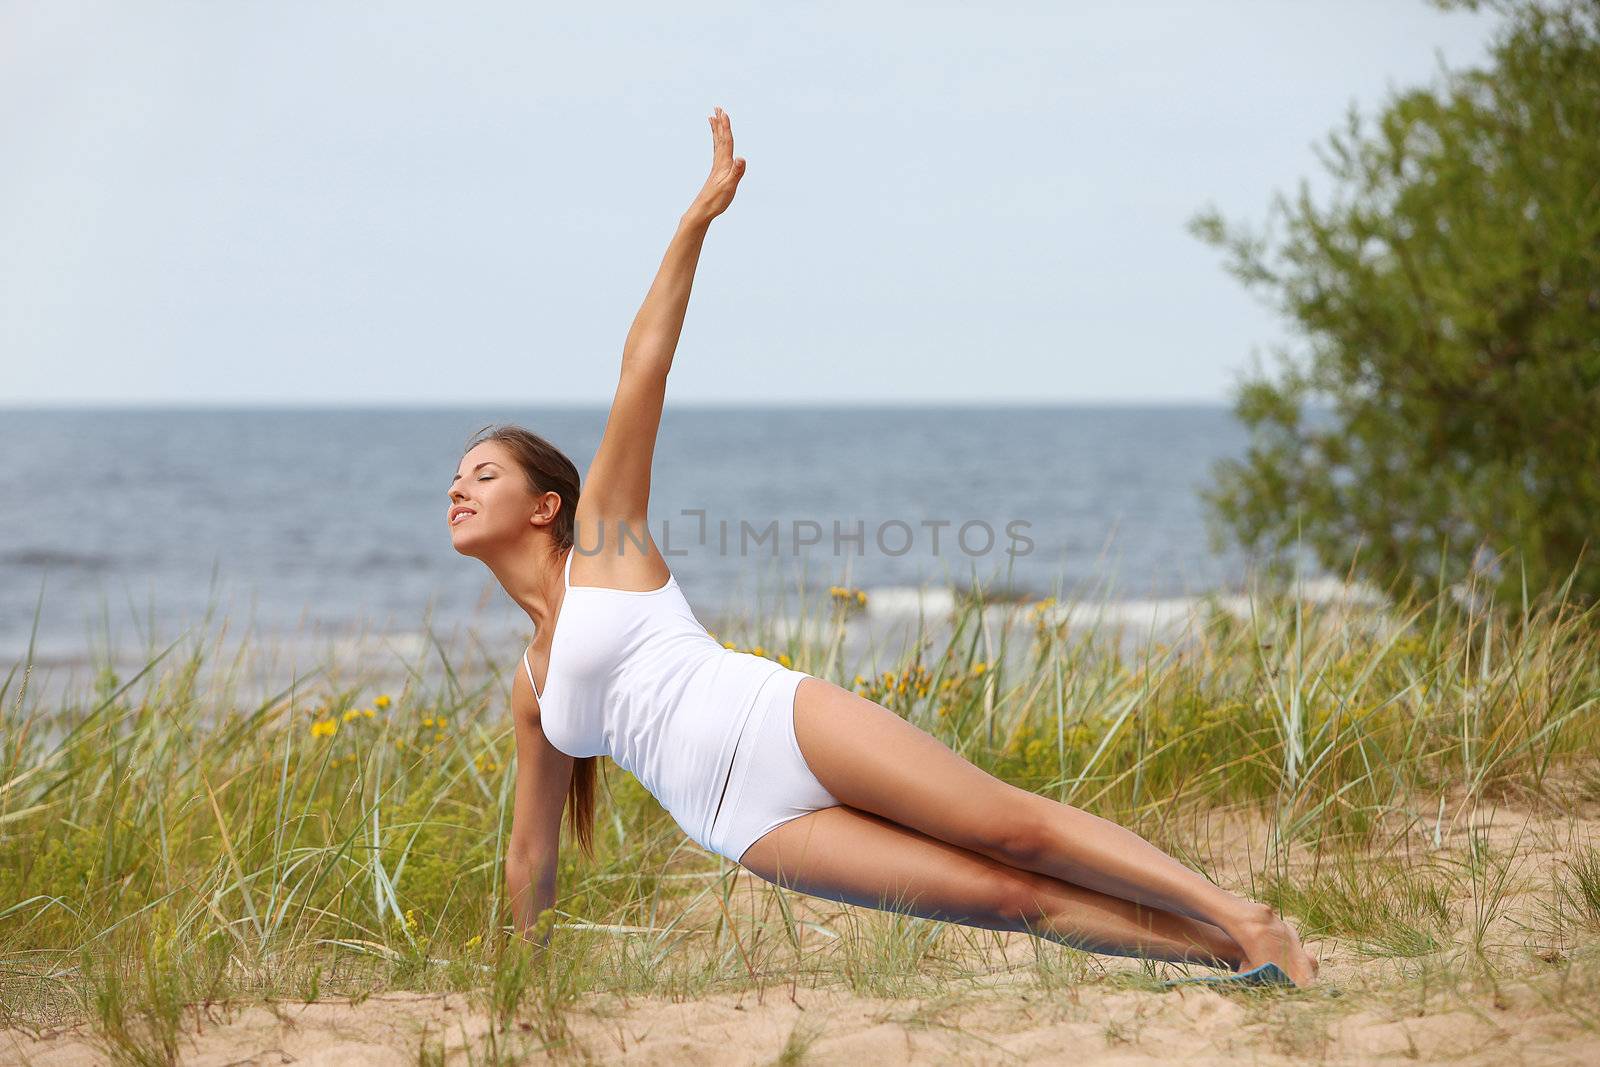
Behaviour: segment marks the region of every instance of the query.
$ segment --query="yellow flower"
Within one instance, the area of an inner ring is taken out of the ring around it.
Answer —
[[[856,598],[859,605],[865,606],[867,602],[867,596],[864,590],[856,590]]]
[[[313,737],[330,737],[334,735],[337,729],[337,722],[333,720],[320,720],[312,724],[311,731]]]
[[[387,694],[377,696],[374,700],[375,708],[384,709],[390,706],[391,702],[391,698]]]
[[[431,728],[434,724],[434,717],[426,717],[422,719],[421,724],[424,728]]]
[[[405,925],[408,930],[415,928],[417,924],[414,915],[414,909],[408,909],[405,913]]]
[[[395,744],[396,749],[404,749],[406,744],[405,739],[396,739]]]
[[[435,734],[435,741],[437,742],[445,740],[446,736],[445,732],[439,732]]]
[[[466,942],[464,947],[468,949],[476,947],[482,940],[481,935],[475,935]]]
[[[352,708],[347,710],[342,717],[344,722],[349,722],[361,716],[359,709]]]
[[[369,718],[373,718],[375,714],[374,710],[372,708],[368,708],[363,710],[364,717]]]
[[[761,657],[765,657],[766,652],[763,646],[757,645],[750,650],[751,654]]]
[[[735,642],[728,641],[730,642],[722,642],[724,648],[737,650],[737,646]]]
[[[778,661],[781,665],[787,668],[792,666],[792,659],[786,654],[780,654]]]
[[[854,679],[854,687],[860,687],[865,684],[865,680],[861,674],[857,674]]]
[[[980,676],[987,671],[989,665],[983,661],[979,661],[973,665],[972,669],[974,676]]]

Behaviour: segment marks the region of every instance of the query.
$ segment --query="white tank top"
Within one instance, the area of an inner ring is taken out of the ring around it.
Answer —
[[[575,549],[569,549],[564,568],[565,592],[555,621],[544,693],[540,693],[525,652],[523,661],[539,705],[542,730],[553,746],[572,757],[607,755],[638,779],[689,836],[705,847],[737,739],[762,684],[785,667],[769,659],[723,647],[697,620],[673,576],[656,590],[638,591],[570,584],[570,567]]]

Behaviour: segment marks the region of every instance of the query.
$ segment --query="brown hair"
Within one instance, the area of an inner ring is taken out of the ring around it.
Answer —
[[[562,451],[546,439],[514,424],[495,424],[478,431],[463,452],[491,439],[505,447],[523,471],[531,491],[536,494],[556,492],[561,500],[552,528],[557,549],[571,549],[575,543],[575,513],[580,493],[580,475],[575,465]],[[595,788],[599,756],[574,758],[573,775],[568,789],[566,809],[570,832],[590,860],[594,859],[593,828],[595,820]]]

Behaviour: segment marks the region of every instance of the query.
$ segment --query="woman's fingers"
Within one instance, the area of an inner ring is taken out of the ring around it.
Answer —
[[[721,108],[717,107],[714,114],[708,120],[712,126],[714,151],[713,168],[728,166],[731,162],[733,147],[731,124],[727,115]]]
[[[704,210],[707,218],[713,218],[726,209],[746,169],[746,160],[733,156],[733,142],[729,115],[717,106],[713,115],[707,118],[713,133],[713,161],[709,176],[696,200],[697,210]]]

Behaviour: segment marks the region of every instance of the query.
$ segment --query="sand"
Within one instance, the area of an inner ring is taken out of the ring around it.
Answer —
[[[715,995],[682,1004],[650,998],[597,998],[570,1015],[570,1037],[544,1049],[537,1033],[517,1032],[504,1047],[522,1052],[528,1062],[559,1061],[687,1065],[697,1067],[776,1062],[789,1041],[804,1047],[792,1062],[868,1064],[1003,1063],[1120,1064],[1149,1063],[1368,1063],[1391,1060],[1449,1061],[1461,1064],[1592,1064],[1600,1062],[1600,1035],[1546,1005],[1533,991],[1511,988],[1481,1004],[1341,1011],[1335,998],[1316,993],[1252,996],[1193,989],[1159,993],[1083,985],[1060,993],[968,994],[938,999],[875,999],[837,991],[797,990],[781,985],[739,995]],[[416,1064],[422,1044],[451,1050],[450,1062],[483,1062],[487,1019],[460,994],[373,996],[360,1005],[323,1003],[252,1007],[203,1025],[185,1044],[181,1062],[212,1067],[228,1064]],[[70,1067],[105,1062],[82,1032],[68,1030],[31,1039],[12,1031],[4,1035],[3,1062]]]

